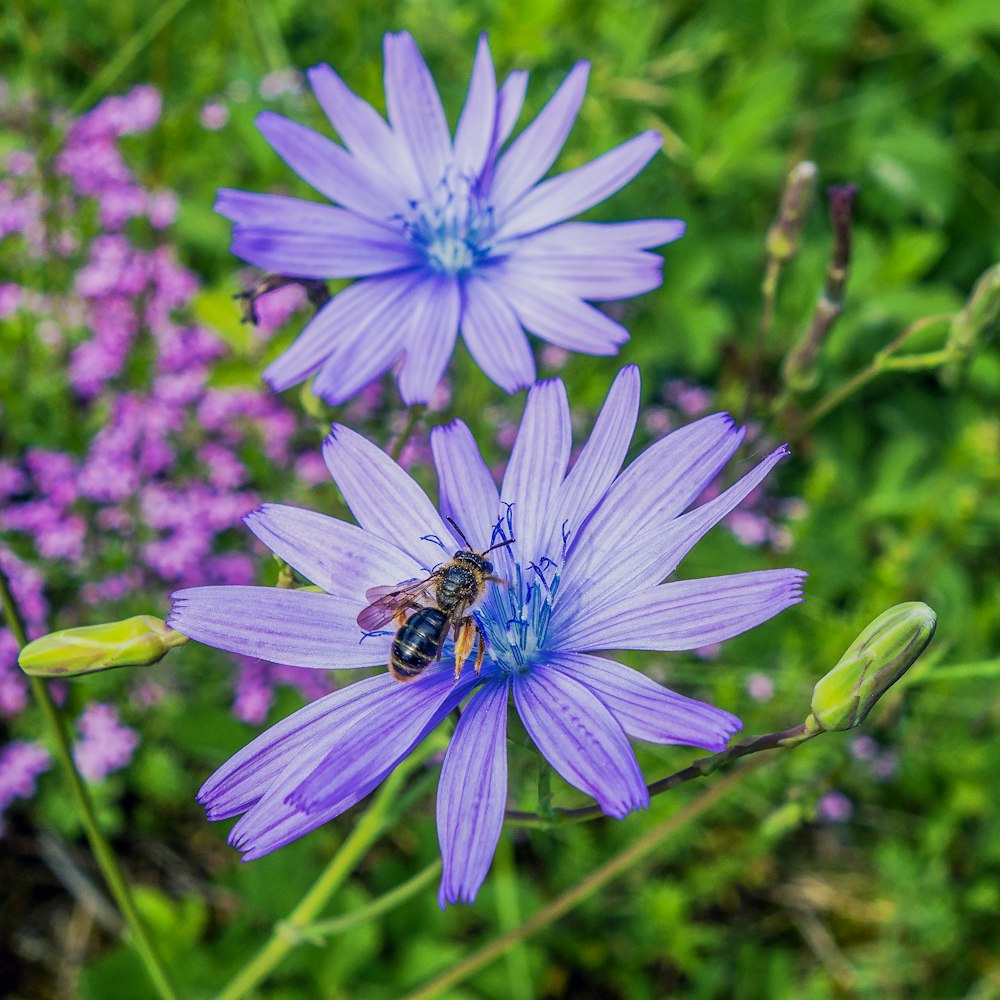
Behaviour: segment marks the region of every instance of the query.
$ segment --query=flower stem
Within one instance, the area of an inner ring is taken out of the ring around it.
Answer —
[[[394,441],[389,451],[390,456],[394,461],[398,461],[406,445],[411,438],[426,410],[426,404],[418,403],[410,407],[407,412],[407,421],[402,431]]]
[[[408,1000],[429,1000],[440,995],[507,952],[512,947],[549,925],[609,883],[636,865],[659,847],[662,842],[686,825],[699,817],[724,797],[762,763],[762,759],[744,766],[715,784],[595,870],[579,884],[557,897],[517,928],[499,936],[473,953],[467,958],[403,999]]]
[[[313,943],[319,944],[329,938],[343,933],[357,926],[370,922],[400,905],[420,892],[440,875],[442,862],[438,859],[390,891],[375,899],[370,903],[342,916],[305,925],[299,929],[300,936]]]
[[[45,680],[29,675],[28,680],[54,741],[56,754],[68,783],[89,843],[109,889],[124,919],[128,932],[128,939],[138,954],[159,995],[165,1000],[178,1000],[178,995],[137,908],[130,886],[113,850],[100,829],[91,797],[74,761],[65,724],[50,694]],[[0,600],[8,626],[19,648],[23,648],[27,641],[25,629],[5,572],[0,567]]]
[[[955,351],[947,349],[929,354],[893,358],[894,354],[914,335],[932,325],[950,320],[950,314],[935,314],[920,319],[911,324],[875,356],[869,364],[836,389],[831,392],[806,414],[803,421],[805,427],[810,427],[827,414],[882,373],[894,370],[920,370],[940,367],[955,357]]]
[[[672,789],[691,780],[709,775],[731,761],[765,750],[794,747],[818,735],[824,731],[808,721],[802,724],[783,731],[747,738],[711,756],[694,761],[691,765],[655,782],[647,785],[651,797]],[[584,821],[601,817],[605,815],[597,804],[573,809],[554,809],[548,814],[508,810],[505,815],[506,821],[514,825],[547,828],[557,825]]]
[[[288,917],[276,925],[270,938],[260,950],[216,996],[215,1000],[241,1000],[274,970],[289,952],[299,945],[315,937],[315,921],[334,894],[344,883],[364,855],[391,822],[396,812],[402,784],[408,776],[435,748],[433,741],[427,741],[424,752],[407,757],[387,779],[369,807],[313,885]]]

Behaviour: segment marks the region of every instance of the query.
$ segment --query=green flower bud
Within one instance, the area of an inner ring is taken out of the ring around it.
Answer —
[[[811,705],[812,717],[823,730],[847,730],[859,726],[880,698],[906,671],[918,658],[930,642],[936,628],[936,614],[926,605],[918,601],[896,605],[878,617],[862,632],[833,669],[815,685]]]
[[[51,633],[29,643],[21,650],[18,663],[24,672],[31,675],[52,678],[65,678],[120,667],[152,665],[162,659],[170,649],[188,642],[188,638],[168,627],[163,620],[146,614],[117,622],[72,628]]]

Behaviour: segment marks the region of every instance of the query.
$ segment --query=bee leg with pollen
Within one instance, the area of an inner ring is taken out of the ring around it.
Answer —
[[[485,636],[478,622],[474,622],[477,639],[477,654],[475,664],[475,671],[477,675],[481,672],[485,651]]]
[[[468,616],[461,619],[456,628],[455,651],[455,682],[458,680],[465,662],[470,654],[479,629],[473,617]],[[481,664],[481,656],[477,656],[476,667],[477,673]]]

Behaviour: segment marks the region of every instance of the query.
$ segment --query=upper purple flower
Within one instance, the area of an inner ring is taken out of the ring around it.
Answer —
[[[331,403],[342,403],[401,359],[400,394],[408,404],[427,401],[448,365],[459,329],[475,361],[492,380],[511,393],[534,382],[535,364],[524,330],[563,348],[601,355],[614,354],[629,335],[624,327],[583,300],[606,301],[639,294],[659,286],[663,259],[647,250],[678,238],[685,228],[678,220],[647,220],[613,224],[564,223],[617,191],[635,176],[661,146],[660,134],[649,130],[587,164],[540,183],[561,150],[584,97],[589,65],[578,63],[539,115],[501,155],[522,108],[528,74],[514,71],[499,88],[486,39],[480,39],[466,102],[453,141],[434,82],[412,37],[406,32],[384,36],[387,122],[324,64],[309,70],[311,87],[344,146],[281,116],[265,111],[256,120],[267,141],[297,174],[341,208],[282,196],[222,189],[215,208],[235,223],[232,251],[253,265],[288,276],[313,279],[361,278],[330,300],[289,349],[265,369],[265,380],[280,391],[316,373],[312,390]]]
[[[352,684],[298,711],[250,743],[207,781],[199,794],[212,820],[244,814],[229,838],[249,859],[260,857],[330,820],[370,793],[453,709],[465,703],[444,761],[438,796],[438,831],[444,858],[441,903],[473,899],[487,872],[500,834],[507,795],[506,731],[509,697],[541,753],[567,782],[594,797],[607,815],[622,817],[650,798],[628,738],[720,750],[741,724],[731,714],[666,690],[642,674],[594,651],[621,649],[673,651],[695,648],[740,634],[801,599],[802,571],[783,569],[663,583],[697,540],[747,496],[787,452],[782,446],[716,499],[683,513],[733,455],[744,434],[725,413],[706,417],[661,439],[618,475],[637,420],[639,371],[629,366],[618,375],[588,441],[569,473],[570,415],[563,382],[551,380],[532,387],[502,486],[499,492],[466,426],[460,421],[433,430],[432,447],[440,485],[440,514],[421,488],[382,451],[348,428],[336,424],[323,449],[327,464],[359,527],[306,510],[268,504],[246,518],[260,540],[326,593],[259,587],[206,587],[178,591],[169,622],[177,630],[208,645],[283,663],[325,669],[386,665],[392,633],[364,634],[356,622],[370,588],[423,578],[464,546],[444,517],[451,517],[478,550],[513,536],[514,543],[490,553],[497,573],[511,585],[492,584],[474,615],[487,640],[485,664],[477,676],[471,657],[455,683],[453,645],[415,680],[402,684],[384,672]]]

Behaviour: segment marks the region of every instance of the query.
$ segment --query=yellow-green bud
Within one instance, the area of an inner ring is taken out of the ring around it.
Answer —
[[[787,177],[778,213],[766,237],[766,249],[769,257],[785,263],[797,254],[799,247],[799,238],[813,198],[818,172],[816,165],[809,161],[802,161],[792,168]]]
[[[163,620],[146,614],[117,622],[72,628],[51,633],[29,643],[21,650],[18,661],[22,670],[30,675],[53,678],[66,678],[120,667],[147,666],[158,662],[171,649],[187,642],[188,638],[168,627]]]
[[[811,705],[813,718],[825,730],[847,730],[860,725],[880,698],[906,671],[919,657],[930,642],[936,628],[936,616],[933,610],[921,602],[910,602],[895,606],[878,617],[862,632],[833,669],[815,685]]]

